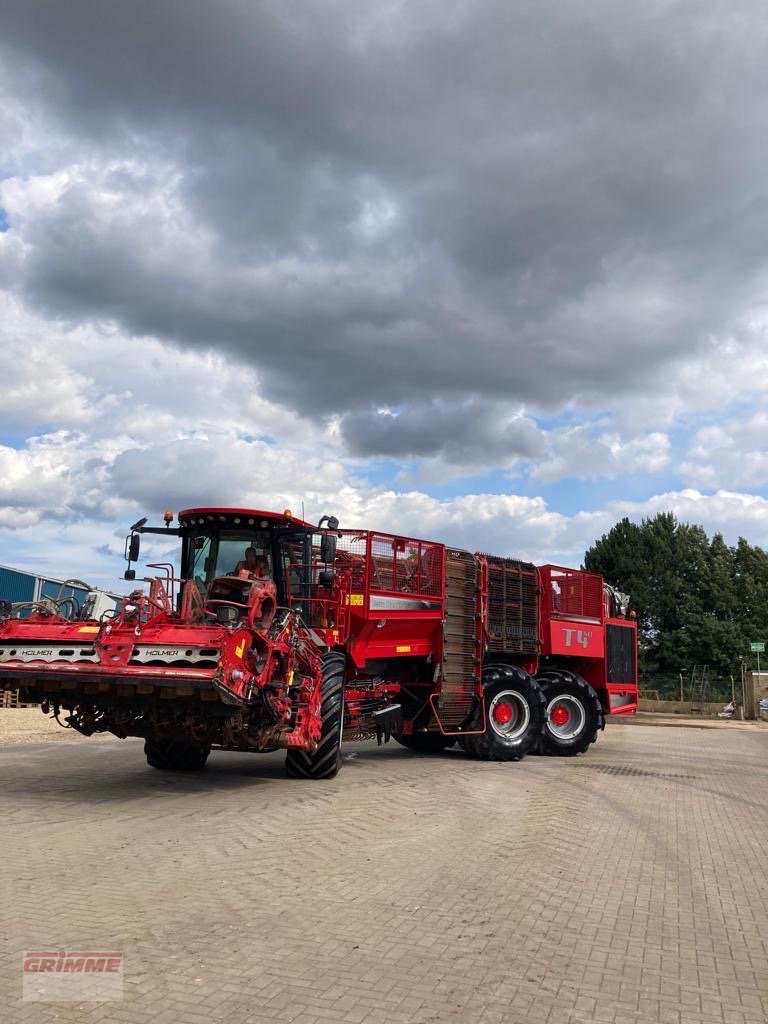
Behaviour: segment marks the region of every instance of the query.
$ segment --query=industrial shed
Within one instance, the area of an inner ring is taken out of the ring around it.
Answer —
[[[90,590],[82,586],[66,585],[67,582],[53,577],[37,575],[33,573],[6,566],[0,564],[0,599],[14,603],[25,602],[35,602],[45,598],[56,599],[73,598],[81,607]],[[109,595],[115,599],[115,606],[119,599],[117,595]]]

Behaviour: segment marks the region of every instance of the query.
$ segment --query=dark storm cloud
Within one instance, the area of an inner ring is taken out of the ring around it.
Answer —
[[[4,0],[4,58],[18,97],[78,142],[94,162],[135,160],[133,166],[94,179],[87,167],[55,203],[12,225],[26,243],[14,268],[15,287],[34,306],[68,319],[115,319],[129,332],[155,335],[179,345],[221,349],[258,367],[267,394],[311,415],[343,414],[342,433],[356,453],[437,454],[458,461],[488,443],[488,433],[469,416],[435,417],[455,440],[441,445],[423,411],[437,394],[444,403],[532,403],[553,409],[577,397],[608,405],[619,394],[658,386],[671,361],[695,352],[714,334],[731,330],[756,298],[768,243],[765,7],[759,3],[555,4],[490,2],[290,5],[276,2],[51,3]],[[531,455],[538,443],[533,434],[504,439],[501,448]],[[401,417],[388,423],[370,408],[397,406]]]
[[[341,423],[343,435],[351,452],[358,455],[404,456],[440,458],[449,464],[467,466],[479,463],[484,466],[509,464],[519,457],[542,458],[547,450],[546,439],[531,421],[520,417],[511,417],[506,409],[497,404],[473,401],[452,405],[436,400],[398,414],[387,412],[372,413],[361,411],[343,417]]]

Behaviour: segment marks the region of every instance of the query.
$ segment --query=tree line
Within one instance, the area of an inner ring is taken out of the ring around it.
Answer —
[[[768,640],[768,553],[740,538],[735,546],[728,546],[719,532],[710,540],[702,526],[678,522],[672,512],[664,512],[635,524],[624,518],[592,545],[585,555],[584,568],[602,575],[611,584],[630,596],[630,608],[637,613],[643,676],[666,676],[689,675],[694,665],[708,665],[712,676],[739,676],[741,655],[753,668],[750,642]]]

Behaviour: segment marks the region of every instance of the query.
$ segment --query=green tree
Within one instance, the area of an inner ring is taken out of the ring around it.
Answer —
[[[610,584],[631,595],[630,607],[637,614],[641,648],[641,665],[645,672],[673,675],[696,664],[708,664],[712,675],[736,673],[739,656],[748,651],[750,639],[768,639],[768,554],[740,538],[736,547],[729,547],[719,533],[709,540],[702,526],[678,522],[671,512],[663,512],[636,525],[624,518],[586,552],[584,568],[602,574]]]

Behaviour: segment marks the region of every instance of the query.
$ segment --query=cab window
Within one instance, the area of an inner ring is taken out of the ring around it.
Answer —
[[[258,563],[259,573],[273,577],[272,553],[270,549],[271,539],[268,531],[223,530],[216,536],[200,534],[191,538],[189,559],[191,568],[185,575],[197,580],[201,584],[207,584],[216,577],[234,574],[244,568],[252,568],[254,563]]]

